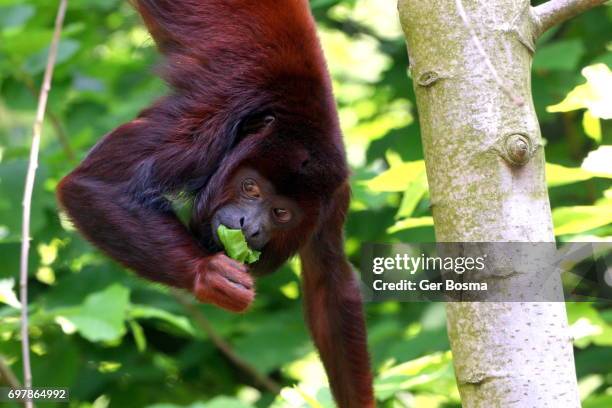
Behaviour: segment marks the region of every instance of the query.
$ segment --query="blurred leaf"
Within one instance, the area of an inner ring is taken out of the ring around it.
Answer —
[[[418,217],[416,218],[410,218],[398,221],[392,226],[387,229],[388,234],[392,234],[402,230],[426,226],[434,226],[433,217]]]
[[[364,168],[366,167],[359,168],[355,171],[351,179],[351,187],[352,199],[350,205],[352,211],[367,210],[377,210],[388,204],[390,194],[386,193],[374,192],[367,187],[367,181],[375,177],[380,171],[379,166],[377,164]]]
[[[579,39],[571,39],[573,40],[557,41],[538,49],[535,55],[533,63],[533,69],[538,70],[572,70],[576,68],[580,59],[585,51],[583,44]]]
[[[257,329],[237,339],[234,343],[234,349],[239,355],[261,371],[266,373],[274,370],[298,357],[303,356],[313,348],[305,328],[303,320],[293,313],[287,312],[276,312],[273,320],[261,318],[257,325]],[[269,347],[271,339],[273,339],[273,347]],[[258,350],[254,354],[253,350]]]
[[[553,210],[553,221],[555,228],[555,235],[576,234],[607,225],[612,223],[612,205],[602,205],[598,206],[585,206],[563,207],[557,208]]]
[[[570,331],[576,347],[584,348],[592,343],[601,346],[612,346],[612,325],[604,320],[592,304],[586,303],[571,303],[567,305],[568,315],[568,321],[570,325]]]
[[[427,176],[424,167],[423,169],[417,178],[412,182],[408,186],[404,192],[401,204],[395,218],[405,218],[412,215],[423,197],[428,190]]]
[[[14,308],[19,309],[21,308],[21,305],[13,289],[14,289],[15,282],[13,278],[7,279],[0,279],[0,303],[4,303]]]
[[[129,325],[137,347],[138,351],[142,353],[146,350],[146,338],[142,326],[134,320],[129,320]]]
[[[0,226],[5,226],[8,230],[8,236],[4,237],[8,240],[21,237],[21,220],[23,192],[27,167],[27,160],[15,160],[0,163],[0,212],[2,215]],[[34,232],[38,231],[44,223],[44,209],[49,203],[46,199],[42,186],[42,182],[48,175],[45,164],[41,164],[38,169],[36,177],[31,210],[31,231]]]
[[[106,289],[88,296],[82,305],[77,307],[56,311],[56,315],[64,318],[71,322],[82,336],[92,342],[116,340],[125,334],[125,321],[129,300],[129,289],[118,285],[112,285]]]
[[[35,10],[34,6],[30,5],[15,5],[13,6],[8,6],[0,7],[0,28],[6,28],[18,26],[25,24],[34,14]]]
[[[341,0],[311,0],[310,5],[312,9],[314,9],[328,7],[335,4],[339,3]]]
[[[582,403],[582,408],[610,408],[612,405],[612,395],[608,394],[609,395],[597,395],[589,398]]]
[[[128,316],[132,319],[158,319],[170,324],[186,334],[193,336],[195,331],[189,319],[183,316],[173,314],[165,310],[145,305],[130,305],[128,312]]]
[[[242,401],[236,398],[224,396],[219,396],[205,403],[201,402],[197,402],[190,405],[186,405],[166,404],[165,403],[150,405],[146,408],[254,408],[253,406]]]
[[[596,150],[589,152],[582,164],[581,168],[599,177],[603,177],[612,178],[612,146],[608,145],[604,146],[601,146]]]
[[[206,408],[253,408],[253,406],[245,403],[235,398],[221,396],[213,399],[202,405]]]
[[[147,406],[147,408],[208,408],[204,403],[200,402],[198,402],[188,405],[179,405],[167,403],[162,403],[150,405]],[[225,397],[217,397],[220,398],[227,398]]]
[[[560,186],[590,179],[595,176],[593,173],[582,168],[572,168],[563,166],[558,164],[546,163],[546,180],[549,187]]]
[[[612,119],[612,73],[606,65],[602,64],[597,64],[591,66],[585,67],[582,71],[583,76],[587,79],[586,83],[575,87],[566,97],[563,101],[558,104],[546,107],[548,112],[565,112],[585,108],[589,110],[592,116],[603,119]]]
[[[390,168],[367,182],[364,183],[369,189],[375,192],[400,192],[404,191],[413,183],[422,181],[422,176],[425,171],[425,166],[424,161],[402,162],[397,154],[389,152],[387,158],[389,162]]]
[[[586,110],[583,115],[583,121],[582,123],[585,134],[598,143],[601,143],[602,139],[602,131],[601,126],[600,119],[592,115],[590,110]]]
[[[56,65],[59,65],[72,57],[80,48],[80,44],[78,41],[71,39],[62,39],[60,43],[59,43],[56,60]],[[25,69],[32,75],[40,73],[44,71],[47,61],[49,51],[49,47],[47,47],[29,58],[28,59],[25,64]]]
[[[377,398],[384,400],[396,393],[403,390],[408,390],[416,386],[434,382],[441,377],[444,376],[451,367],[451,356],[449,351],[445,353],[436,353],[403,363],[385,370],[380,375],[375,382],[375,390]]]

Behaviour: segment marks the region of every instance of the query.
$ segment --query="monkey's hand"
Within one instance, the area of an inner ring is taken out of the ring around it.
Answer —
[[[249,275],[247,267],[245,265],[234,260],[221,253],[217,253],[203,259],[198,268],[195,279],[193,291],[197,299],[202,302],[214,304],[222,308],[235,312],[242,312],[246,310],[254,300],[255,294],[253,278]]]

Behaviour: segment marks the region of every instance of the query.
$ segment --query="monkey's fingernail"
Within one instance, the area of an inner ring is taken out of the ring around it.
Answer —
[[[236,287],[239,288],[247,290],[250,290],[250,288],[245,285],[241,282],[235,280],[229,277],[226,277],[226,279]]]

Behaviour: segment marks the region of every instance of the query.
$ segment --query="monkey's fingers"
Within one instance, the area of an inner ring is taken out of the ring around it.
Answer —
[[[224,274],[214,273],[208,273],[203,277],[197,280],[194,289],[194,294],[200,301],[214,304],[222,308],[235,312],[243,312],[250,306],[255,297],[252,280],[249,275],[237,270],[226,270]]]

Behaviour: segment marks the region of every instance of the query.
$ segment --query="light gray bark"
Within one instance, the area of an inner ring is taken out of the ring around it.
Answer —
[[[554,242],[550,208],[544,174],[544,149],[531,95],[530,71],[536,38],[549,27],[601,2],[580,0],[552,0],[548,4],[533,8],[527,0],[399,0],[399,8],[401,21],[406,37],[419,114],[436,235],[438,242]],[[580,407],[574,364],[572,344],[563,303],[508,302],[507,303],[449,303],[447,309],[449,335],[463,407]],[[560,276],[554,276],[552,286],[560,288]]]

